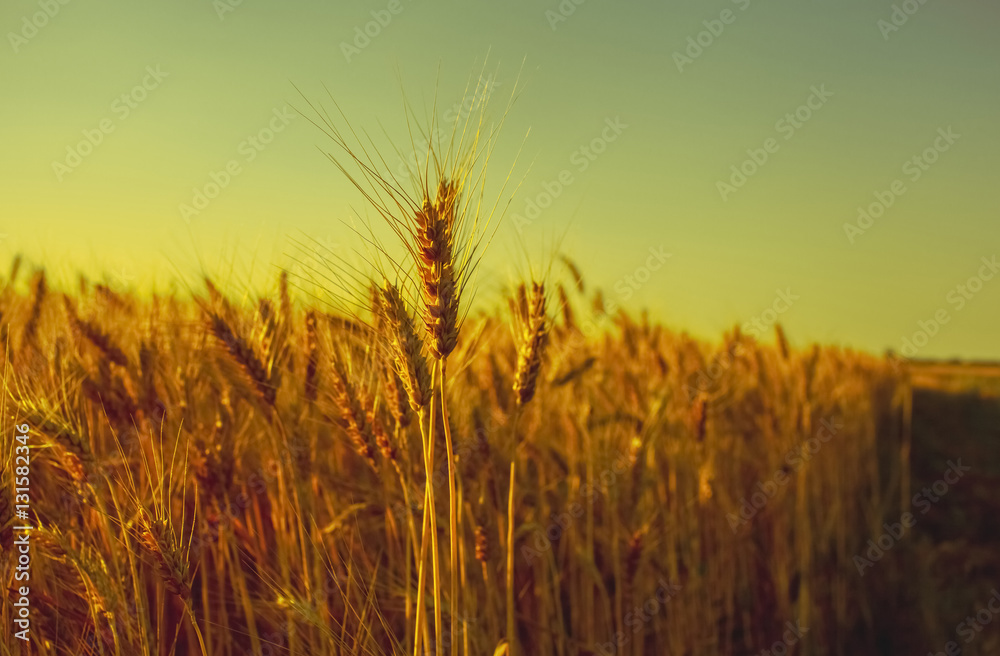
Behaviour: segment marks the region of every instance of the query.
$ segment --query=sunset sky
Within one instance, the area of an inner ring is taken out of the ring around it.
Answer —
[[[880,352],[917,338],[916,357],[1000,358],[1000,277],[998,240],[1000,108],[1000,5],[966,0],[808,2],[747,0],[612,2],[605,0],[466,2],[436,0],[348,1],[178,0],[168,3],[78,0],[9,0],[0,5],[0,126],[0,268],[17,253],[69,280],[76,270],[147,286],[179,278],[192,283],[201,269],[243,280],[289,261],[296,240],[312,238],[347,256],[361,241],[344,223],[375,216],[358,193],[322,152],[333,144],[297,112],[309,98],[332,108],[327,88],[355,127],[367,129],[387,153],[405,132],[403,93],[420,114],[449,125],[462,114],[463,90],[481,76],[493,87],[488,113],[497,118],[516,87],[519,92],[493,156],[487,189],[497,189],[511,167],[520,184],[479,276],[485,296],[510,279],[506,264],[527,250],[538,262],[557,245],[580,265],[588,283],[628,310],[646,309],[669,325],[713,340],[735,323],[759,322],[781,321],[793,344],[838,343]],[[215,179],[224,188],[195,215],[183,211]]]

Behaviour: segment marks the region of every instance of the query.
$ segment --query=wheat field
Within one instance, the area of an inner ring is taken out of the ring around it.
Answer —
[[[743,654],[770,647],[791,626],[808,627],[793,653],[848,653],[871,628],[872,609],[858,596],[854,554],[888,509],[897,506],[905,431],[899,374],[886,360],[835,348],[791,349],[778,327],[774,346],[757,343],[734,328],[719,345],[705,344],[621,312],[609,317],[581,278],[551,287],[530,281],[511,292],[509,306],[467,316],[455,341],[426,342],[436,316],[423,323],[391,284],[372,289],[375,312],[363,320],[325,312],[296,296],[283,273],[272,297],[230,297],[208,279],[194,297],[132,295],[81,279],[79,290],[50,290],[43,269],[22,281],[14,270],[2,293],[4,359],[2,536],[5,555],[11,546],[14,425],[30,426],[31,500],[34,519],[31,589],[36,606],[30,653],[47,654],[608,654]],[[16,559],[4,559],[3,580],[11,581]]]

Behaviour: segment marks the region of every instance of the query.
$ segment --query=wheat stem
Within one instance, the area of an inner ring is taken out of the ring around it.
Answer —
[[[446,444],[449,490],[449,523],[450,535],[451,595],[450,600],[451,614],[450,637],[454,642],[457,635],[457,623],[459,603],[458,570],[458,542],[459,538],[458,523],[458,505],[456,471],[452,438],[447,411],[446,391],[445,387],[446,373],[446,360],[442,359],[439,363],[440,373],[440,392],[442,415]]]

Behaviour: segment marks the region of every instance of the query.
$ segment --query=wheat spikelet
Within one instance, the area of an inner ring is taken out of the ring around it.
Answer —
[[[429,369],[411,317],[400,294],[394,285],[386,281],[381,291],[381,312],[389,338],[390,352],[394,369],[405,389],[412,409],[417,413],[431,401],[431,379]]]
[[[543,284],[533,282],[531,295],[527,314],[522,319],[522,331],[513,388],[516,394],[519,405],[526,405],[534,395],[548,334],[546,313],[546,304]]]
[[[372,427],[368,420],[368,414],[361,401],[339,358],[333,358],[332,375],[331,385],[333,390],[333,396],[340,414],[340,424],[347,434],[355,448],[356,452],[369,463],[373,470],[377,470],[377,465],[375,460],[376,440]]]
[[[412,418],[408,394],[404,385],[392,366],[387,366],[382,369],[386,395],[390,412],[397,427],[402,430],[410,425]]]
[[[415,236],[417,251],[417,267],[422,286],[425,305],[424,321],[428,335],[430,350],[436,359],[444,359],[452,352],[457,342],[458,330],[459,290],[454,269],[454,231],[458,210],[458,187],[456,182],[444,179],[439,182],[436,196],[432,201],[429,197],[423,200],[422,208],[415,216]]]
[[[376,411],[374,405],[370,404],[366,404],[368,408],[366,415],[367,420],[375,439],[375,444],[384,459],[392,465],[402,477],[402,471],[398,456],[398,452],[396,447],[385,428]]]
[[[155,569],[169,591],[186,601],[190,596],[189,570],[187,560],[181,550],[169,520],[164,518],[152,519],[145,513],[141,513],[138,531],[139,542],[153,558]]]
[[[227,355],[241,373],[245,384],[249,384],[250,388],[256,392],[257,396],[269,406],[273,406],[276,398],[276,386],[267,373],[266,369],[250,344],[236,333],[220,315],[213,312],[209,314],[209,328]]]

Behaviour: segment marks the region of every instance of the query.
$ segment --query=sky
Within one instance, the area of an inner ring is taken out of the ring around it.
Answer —
[[[768,340],[779,321],[795,346],[815,341],[922,357],[1000,358],[1000,278],[998,241],[1000,102],[1000,5],[964,0],[802,2],[789,0],[614,2],[606,0],[512,0],[500,3],[423,0],[340,1],[188,0],[156,3],[119,0],[8,0],[0,6],[0,131],[0,268],[16,254],[71,280],[77,271],[139,287],[195,280],[202,270],[248,282],[298,258],[296,242],[317,243],[350,258],[363,241],[351,223],[374,218],[363,197],[323,153],[334,145],[308,118],[309,102],[340,106],[351,125],[368,132],[384,154],[408,153],[405,99],[425,124],[450,125],[468,115],[469,86],[490,89],[486,115],[497,121],[515,96],[490,160],[486,191],[498,191],[509,172],[517,187],[478,275],[485,298],[512,278],[508,263],[528,259],[536,270],[558,250],[577,262],[588,284],[628,311],[647,310],[670,327],[713,340],[736,323]]]

